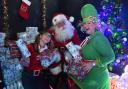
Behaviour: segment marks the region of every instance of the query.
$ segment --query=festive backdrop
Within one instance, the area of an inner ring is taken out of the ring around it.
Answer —
[[[40,32],[41,31],[46,29],[44,28],[49,28],[52,24],[52,19],[53,15],[57,12],[61,12],[67,15],[68,16],[74,16],[75,20],[73,24],[76,28],[82,41],[85,38],[86,34],[81,32],[80,32],[78,24],[81,19],[80,12],[81,7],[85,4],[90,3],[91,3],[97,8],[99,15],[100,22],[99,26],[101,31],[103,32],[110,42],[113,49],[116,55],[116,60],[108,66],[109,71],[116,74],[112,74],[110,74],[110,79],[111,89],[122,89],[126,89],[128,86],[124,86],[128,80],[128,66],[126,67],[128,64],[128,17],[128,0],[29,0],[26,4],[21,0],[0,0],[0,32],[5,32],[13,38],[16,38],[16,33],[22,32],[24,32],[19,34],[23,35],[21,34],[26,34],[29,39],[29,41],[33,41],[31,36],[32,29],[37,33],[37,28],[28,28],[26,30],[26,27],[38,27]],[[117,74],[121,76],[122,77],[116,76],[114,75]],[[120,84],[124,85],[119,88]],[[0,83],[0,87],[1,89],[1,85]]]
[[[117,61],[115,62],[109,66],[109,70],[117,73],[117,70],[121,69],[120,70],[118,74],[120,75],[123,71],[123,69],[127,63],[124,61],[126,61],[125,58],[126,60],[128,50],[125,50],[128,48],[127,45],[128,44],[127,41],[128,36],[127,31],[128,27],[127,22],[128,24],[128,0],[29,0],[29,4],[28,2],[26,7],[21,0],[0,0],[0,12],[3,12],[1,13],[0,14],[0,31],[9,32],[15,39],[16,33],[21,32],[23,32],[27,29],[25,28],[30,26],[35,27],[39,27],[39,31],[43,30],[44,26],[47,25],[46,27],[49,28],[52,24],[52,19],[53,15],[57,12],[61,12],[69,16],[74,16],[75,20],[74,25],[78,31],[81,40],[83,40],[86,35],[85,33],[82,33],[78,30],[80,29],[78,25],[79,20],[81,20],[80,11],[81,7],[85,4],[88,3],[92,3],[97,9],[99,13],[99,17],[101,20],[101,25],[103,25],[104,31],[103,30],[104,33],[108,38],[115,52]],[[23,10],[22,6],[27,8],[25,13],[23,13]],[[27,17],[27,19],[25,19],[23,18]],[[20,12],[20,16],[19,14]]]

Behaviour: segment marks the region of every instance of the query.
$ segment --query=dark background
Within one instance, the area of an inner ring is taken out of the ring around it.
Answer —
[[[20,7],[22,0],[8,0],[9,18],[9,23],[10,27],[9,30],[12,35],[17,33],[18,32],[22,32],[26,30],[24,29],[28,26],[35,26],[39,27],[39,31],[43,30],[41,26],[42,22],[41,21],[41,1],[39,0],[28,0],[32,3],[30,7],[29,6],[30,15],[30,19],[27,21],[23,20],[18,14],[18,11]],[[51,25],[53,15],[57,12],[61,12],[69,16],[74,16],[75,18],[75,22],[72,24],[78,29],[80,29],[77,26],[78,22],[81,18],[80,14],[80,10],[83,5],[89,3],[91,3],[97,8],[98,12],[99,12],[101,8],[100,4],[101,0],[46,0],[47,16],[46,15],[47,23],[47,28],[49,28],[52,24]],[[125,27],[128,28],[128,0],[120,0],[123,5],[123,9],[122,10],[121,15],[124,21]],[[1,0],[0,1],[0,31],[2,31],[2,19],[1,21],[2,13]],[[82,34],[79,30],[78,30],[79,34]],[[84,38],[82,37],[84,36],[80,35],[80,38]]]

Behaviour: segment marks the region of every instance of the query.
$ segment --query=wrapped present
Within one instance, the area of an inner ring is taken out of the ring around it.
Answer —
[[[28,49],[25,43],[22,39],[18,39],[20,40],[16,41],[16,43],[19,48],[21,52],[24,57],[28,58],[31,54]]]
[[[20,58],[21,56],[20,50],[19,50],[18,46],[17,46],[15,41],[8,41],[8,46],[10,50],[10,53],[13,58]]]
[[[55,62],[59,60],[60,60],[60,55],[57,51],[53,50],[46,49],[45,51],[44,49],[44,51],[39,54],[41,55],[38,55],[38,60],[42,61],[41,62],[41,65],[45,68],[47,68]]]
[[[0,60],[1,62],[2,58],[4,58],[6,50],[6,48],[4,47],[0,47]]]
[[[34,42],[36,37],[39,33],[38,31],[38,27],[26,27],[27,39],[28,44],[29,43],[33,43]]]
[[[0,47],[3,46],[4,46],[4,40],[6,35],[5,34],[5,33],[0,32]]]
[[[11,59],[10,49],[8,48],[3,47],[1,48],[0,49],[0,61],[2,62],[8,60],[10,57]]]
[[[33,43],[34,42],[36,37],[39,33],[38,31],[38,27],[26,27],[26,31],[25,32],[21,32],[17,34],[18,38],[23,40],[24,41],[28,44]]]
[[[16,81],[16,82],[11,84],[4,87],[3,89],[24,89],[22,84],[21,80],[20,80]]]
[[[9,58],[8,60],[2,62],[1,66],[3,75],[3,80],[4,78],[5,85],[9,85],[15,82],[20,79],[21,79],[22,75],[22,71],[23,69],[21,65],[20,64],[19,59],[16,58],[14,59]]]
[[[81,55],[78,48],[75,46],[77,45],[75,45],[71,42],[69,42],[66,46],[69,52],[70,52],[74,59],[74,61],[78,61],[82,59]]]
[[[85,61],[84,59],[84,61],[82,60],[78,62],[73,62],[73,61],[67,65],[64,65],[64,72],[65,72],[74,77],[77,79],[81,80],[85,78],[86,74],[92,69],[95,64],[95,62],[94,61],[90,61],[89,59],[89,61]]]
[[[9,85],[15,82],[20,79],[21,79],[22,73],[23,68],[22,67],[20,64],[19,58],[15,58],[11,56],[10,48],[6,47],[4,47],[0,49],[0,52],[3,54],[0,54],[0,58],[1,68],[3,75],[3,80],[5,84],[5,85]]]
[[[19,32],[21,33],[17,33],[17,37],[20,39],[21,39],[26,42],[27,42],[28,38],[27,37],[27,33],[25,32]]]

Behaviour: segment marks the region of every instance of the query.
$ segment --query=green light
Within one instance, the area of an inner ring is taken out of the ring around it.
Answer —
[[[116,33],[113,34],[113,37],[117,37],[118,35],[117,31]]]
[[[119,48],[117,49],[121,48],[121,44],[116,44],[116,48]]]
[[[113,70],[112,66],[110,66],[109,69],[111,72]]]
[[[123,32],[123,36],[126,36],[128,34],[125,32]]]

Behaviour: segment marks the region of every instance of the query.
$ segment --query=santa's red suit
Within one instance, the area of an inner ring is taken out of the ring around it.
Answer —
[[[80,40],[78,34],[76,30],[72,25],[68,18],[63,14],[59,14],[55,16],[52,21],[54,26],[53,27],[49,29],[49,32],[52,36],[52,40],[54,44],[54,47],[58,49],[61,55],[61,60],[53,64],[51,68],[50,67],[50,71],[51,71],[53,75],[58,75],[63,72],[63,63],[66,63],[65,60],[64,52],[68,49],[66,49],[66,44],[68,44],[70,42],[75,43],[73,44],[78,45],[80,44]]]

